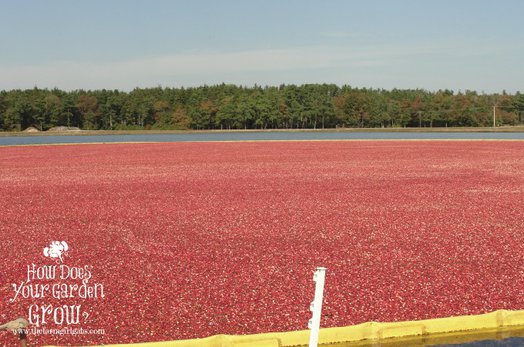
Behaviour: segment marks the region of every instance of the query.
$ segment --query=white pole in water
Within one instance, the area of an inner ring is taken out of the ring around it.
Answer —
[[[309,347],[317,347],[318,343],[318,338],[320,326],[321,312],[322,308],[323,294],[325,280],[325,276],[326,268],[322,267],[317,267],[313,277],[313,281],[316,282],[314,299],[310,306],[310,310],[311,310],[313,314],[312,318],[308,321],[308,328],[311,330],[309,343]]]

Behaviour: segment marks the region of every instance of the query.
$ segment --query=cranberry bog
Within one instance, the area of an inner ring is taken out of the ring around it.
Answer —
[[[370,321],[414,320],[524,308],[524,141],[306,141],[302,142],[251,142],[108,144],[12,147],[0,147],[0,231],[1,239],[0,316],[2,323],[22,316],[30,319],[31,327],[41,329],[28,337],[32,345],[78,345],[156,341],[202,337],[218,334],[242,334],[305,329],[311,314],[308,307],[313,297],[312,273],[317,266],[327,267],[321,327],[345,326]],[[0,334],[0,345],[17,343],[10,334]],[[51,329],[70,329],[63,336]]]

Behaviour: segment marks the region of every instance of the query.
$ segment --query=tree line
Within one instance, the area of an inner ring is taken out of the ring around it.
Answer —
[[[505,93],[487,94],[468,91],[456,93],[450,90],[429,91],[420,89],[394,90],[358,88],[328,84],[317,84],[243,87],[235,85],[221,84],[221,85],[186,88],[137,88],[129,92],[114,90],[81,90],[67,91],[36,88],[24,90],[0,91],[0,130],[7,131],[22,130],[32,126],[44,131],[57,125],[97,130],[180,129],[312,129],[346,127],[357,127],[361,128],[487,126],[493,125],[493,107],[496,106],[497,125],[515,125],[523,122],[524,104],[524,94],[519,93],[511,94]]]

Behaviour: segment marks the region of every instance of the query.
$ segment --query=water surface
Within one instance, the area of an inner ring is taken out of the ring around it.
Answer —
[[[260,132],[236,132],[202,133],[153,134],[99,135],[95,135],[21,136],[0,136],[0,145],[56,144],[71,143],[104,143],[127,142],[181,142],[204,141],[252,141],[285,140],[356,140],[387,139],[391,140],[410,139],[469,139],[473,140],[490,139],[517,140],[524,140],[524,132],[335,132],[290,132],[282,131],[274,132],[262,131]]]

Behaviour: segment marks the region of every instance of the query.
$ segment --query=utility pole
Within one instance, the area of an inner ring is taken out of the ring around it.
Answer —
[[[493,109],[493,128],[497,127],[496,126],[496,107],[494,104]]]

